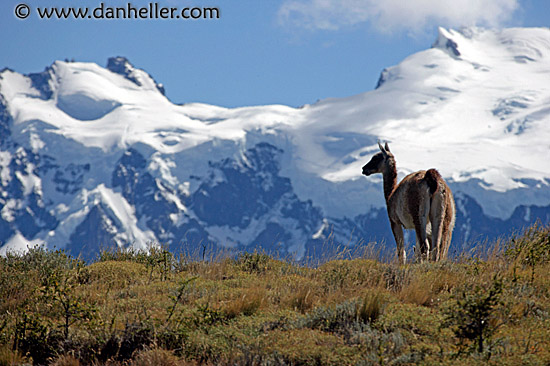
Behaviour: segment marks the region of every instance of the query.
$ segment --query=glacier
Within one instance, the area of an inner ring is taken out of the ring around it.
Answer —
[[[258,249],[302,259],[342,247],[355,247],[376,240],[393,249],[380,177],[362,177],[361,166],[378,150],[377,141],[388,141],[397,159],[399,178],[419,169],[437,168],[450,185],[457,201],[457,223],[450,254],[468,249],[487,238],[507,235],[537,220],[550,223],[550,29],[514,28],[498,30],[467,28],[456,30],[440,28],[433,46],[383,70],[375,89],[355,96],[322,100],[299,108],[277,105],[229,108],[197,103],[176,105],[166,97],[163,85],[122,57],[109,58],[106,68],[93,63],[56,61],[40,73],[25,75],[6,68],[0,74],[0,254],[37,245],[63,249],[91,260],[100,250],[111,246],[145,248],[163,243],[176,252],[207,244],[238,251]]]

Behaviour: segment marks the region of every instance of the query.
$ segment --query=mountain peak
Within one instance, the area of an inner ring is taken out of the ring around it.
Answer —
[[[111,71],[118,74],[123,76],[134,83],[138,86],[143,86],[144,82],[143,78],[144,74],[153,81],[156,87],[161,94],[165,95],[165,90],[163,85],[155,81],[150,75],[143,71],[135,68],[132,64],[126,57],[120,56],[112,57],[108,59],[106,68]]]
[[[438,32],[438,36],[435,42],[432,47],[441,49],[447,52],[451,56],[457,58],[462,55],[458,49],[458,45],[457,41],[453,39],[456,35],[454,31],[450,31],[443,28],[439,26]]]
[[[134,68],[134,67],[131,63],[126,57],[120,56],[115,56],[117,57],[112,57],[108,58],[107,65],[107,69],[114,72],[122,75],[126,75],[130,73]]]
[[[106,68],[111,71],[118,74],[123,76],[134,83],[138,86],[142,86],[141,82],[138,79],[135,74],[135,68],[127,58],[120,56],[115,57],[111,57],[108,59]]]

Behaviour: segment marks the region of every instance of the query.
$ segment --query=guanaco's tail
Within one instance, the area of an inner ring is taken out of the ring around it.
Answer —
[[[433,195],[439,188],[439,183],[442,179],[442,178],[439,172],[435,169],[430,169],[426,171],[426,173],[425,178],[429,188],[430,195],[433,196]]]

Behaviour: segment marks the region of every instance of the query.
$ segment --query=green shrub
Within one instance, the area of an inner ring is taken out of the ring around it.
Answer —
[[[43,280],[44,285],[41,289],[41,300],[50,307],[51,314],[48,315],[61,318],[63,325],[63,333],[66,340],[69,336],[69,327],[76,322],[90,321],[95,315],[96,310],[94,305],[87,303],[83,296],[78,293],[77,289],[80,285],[80,270],[68,270],[63,272],[54,273]]]
[[[505,253],[506,257],[521,265],[525,265],[531,267],[531,283],[533,283],[535,274],[535,269],[537,265],[550,262],[550,225],[542,227],[539,221],[525,230],[521,236],[512,238],[506,248]]]
[[[8,252],[5,257],[0,257],[0,263],[9,271],[15,271],[27,273],[35,273],[40,279],[44,279],[57,272],[75,268],[85,264],[82,260],[73,258],[62,250],[58,250],[52,251],[39,246],[29,247],[26,253],[18,253]]]
[[[332,306],[322,306],[315,309],[296,322],[298,327],[305,327],[313,329],[319,329],[323,331],[343,334],[347,333],[350,329],[360,330],[373,323],[379,318],[383,311],[384,307],[384,303],[382,297],[378,294],[370,295],[365,296],[363,299],[356,299],[348,301]]]
[[[483,353],[484,349],[484,344],[493,334],[498,326],[495,309],[501,302],[500,298],[503,290],[502,281],[495,276],[489,288],[477,285],[473,289],[463,290],[458,296],[454,305],[444,311],[446,316],[444,324],[452,328],[455,335],[461,342],[468,341],[472,341],[475,345],[478,353]]]
[[[266,272],[269,268],[269,264],[271,257],[264,253],[259,253],[255,251],[254,253],[249,253],[245,252],[239,255],[236,262],[239,269],[245,272],[253,274],[255,273],[258,274]]]
[[[117,261],[124,261],[140,263],[145,265],[149,271],[150,279],[156,273],[160,274],[160,279],[164,281],[167,280],[168,276],[177,265],[175,256],[166,247],[150,244],[147,250],[130,247],[126,248],[121,248],[117,247],[109,250],[104,250],[100,252],[98,262]]]

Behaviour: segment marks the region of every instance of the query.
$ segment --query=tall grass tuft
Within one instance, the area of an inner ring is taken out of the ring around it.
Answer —
[[[248,316],[255,314],[266,301],[266,294],[264,289],[258,287],[254,288],[251,288],[243,292],[242,295],[230,301],[222,307],[224,313],[230,318],[234,318],[241,315]]]
[[[51,366],[80,366],[81,363],[78,359],[71,355],[61,355],[56,358],[50,365]]]
[[[374,323],[382,314],[384,310],[385,306],[385,302],[382,295],[378,292],[368,294],[363,297],[362,301],[357,304],[357,316],[358,320],[364,323]]]
[[[182,361],[171,352],[160,348],[146,348],[146,349],[139,351],[129,364],[131,366],[182,366],[186,364]]]
[[[12,350],[8,345],[4,345],[0,347],[0,366],[6,366],[21,365],[27,362],[26,358],[22,356],[20,352],[16,350]]]

